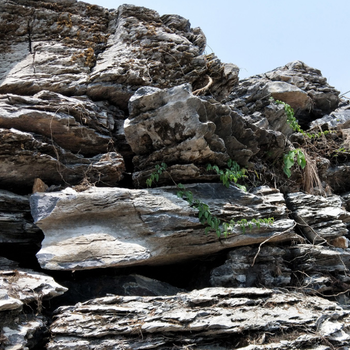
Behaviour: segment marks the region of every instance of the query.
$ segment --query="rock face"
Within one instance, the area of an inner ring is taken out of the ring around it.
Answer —
[[[167,264],[217,252],[223,249],[240,245],[259,243],[267,239],[273,242],[299,238],[293,231],[294,221],[287,218],[287,212],[282,198],[276,203],[270,203],[258,196],[246,193],[234,187],[228,189],[220,184],[198,184],[187,187],[198,200],[209,205],[212,212],[217,214],[219,218],[228,220],[242,218],[248,219],[275,217],[274,225],[263,225],[259,228],[255,227],[243,234],[239,226],[235,227],[233,233],[220,242],[214,233],[205,235],[205,226],[200,223],[196,211],[189,206],[188,202],[176,196],[176,188],[164,188],[145,190],[133,190],[117,188],[95,188],[79,193],[70,189],[60,192],[34,194],[31,198],[32,212],[35,222],[46,234],[41,249],[36,255],[42,268],[54,270],[74,270],[114,266],[118,267],[145,264]]]
[[[192,28],[188,20],[176,15],[161,15],[150,9],[129,5],[109,10],[74,0],[51,1],[0,1],[0,347],[7,350],[50,349],[211,349],[347,349],[350,341],[349,325],[350,255],[348,246],[350,221],[349,190],[350,155],[349,105],[317,70],[298,60],[267,73],[239,81],[237,65],[223,63],[213,54],[205,55],[206,38],[200,28]],[[292,176],[289,180],[283,172],[285,154],[296,149],[304,152],[307,167],[299,169],[300,161],[291,164]],[[306,131],[296,133],[287,107],[274,101],[280,100],[294,108],[296,120]],[[247,193],[235,187],[237,183],[247,186]],[[234,224],[225,235],[225,225],[233,220]],[[145,188],[150,177],[154,188]]]
[[[350,338],[348,327],[350,321],[349,312],[342,309],[332,302],[316,297],[306,297],[296,293],[279,293],[269,289],[247,288],[236,289],[224,288],[209,288],[169,297],[128,297],[112,296],[94,300],[71,307],[62,307],[58,309],[55,321],[51,328],[53,339],[48,345],[48,349],[108,349],[112,346],[140,349],[152,348],[161,349],[168,349],[174,346],[181,349],[191,347],[200,348],[241,349],[264,349],[266,340],[274,345],[273,349],[287,349],[300,348],[301,344],[310,348],[316,344],[347,345]],[[288,334],[288,342],[281,340]],[[256,344],[253,348],[249,347],[249,343]],[[243,334],[249,333],[248,338]]]
[[[38,345],[41,341],[39,336],[36,340],[35,335],[45,331],[47,327],[47,319],[41,315],[43,300],[51,299],[61,295],[68,289],[54,282],[52,277],[27,269],[20,269],[17,263],[4,258],[0,258],[1,269],[0,270],[0,325],[1,343],[7,349],[15,348],[18,349],[24,349]],[[25,305],[34,306],[37,310],[37,314],[23,310]]]
[[[300,123],[305,126],[313,120],[322,117],[337,108],[339,101],[339,92],[328,84],[326,79],[322,76],[320,71],[311,67],[300,61],[295,61],[262,75],[257,75],[241,81],[238,87],[232,91],[228,103],[248,118],[264,118],[269,119],[266,115],[265,109],[271,104],[269,97],[289,103],[295,111]]]

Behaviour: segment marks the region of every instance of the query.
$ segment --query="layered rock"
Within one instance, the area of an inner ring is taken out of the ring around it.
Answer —
[[[212,286],[216,287],[220,286],[225,287],[252,287],[256,286],[275,287],[282,287],[291,285],[292,271],[288,265],[288,261],[291,260],[291,254],[288,248],[281,248],[267,245],[260,247],[247,247],[237,248],[230,251],[224,264],[214,269],[211,273],[210,281]]]
[[[316,246],[309,244],[302,244],[291,248],[293,259],[291,260],[293,270],[295,270],[294,276],[297,280],[297,285],[307,293],[311,294],[315,294],[323,296],[331,295],[335,296],[340,303],[347,305],[349,304],[349,299],[346,292],[350,286],[349,268],[350,260],[350,253],[348,249],[343,249],[331,247]]]
[[[299,229],[303,232],[304,236],[312,243],[328,243],[337,247],[344,248],[348,248],[348,241],[347,237],[348,233],[347,225],[350,221],[350,213],[344,209],[341,197],[335,195],[327,198],[320,196],[316,196],[299,192],[287,194],[286,200],[290,209],[292,210],[293,216],[299,225]]]
[[[205,227],[199,221],[197,211],[176,195],[177,189],[172,187],[144,190],[134,190],[119,188],[94,188],[78,193],[71,189],[60,192],[34,194],[31,198],[32,213],[36,224],[44,231],[45,236],[41,250],[36,254],[42,268],[56,270],[74,270],[116,266],[118,267],[134,265],[171,263],[217,252],[226,248],[259,243],[267,239],[274,243],[299,238],[293,231],[294,221],[287,218],[287,211],[283,202],[271,203],[258,196],[244,192],[234,187],[228,189],[220,184],[197,184],[188,186],[187,189],[192,191],[194,197],[204,203],[208,204],[212,213],[225,221],[232,220],[274,217],[275,221],[272,225],[255,226],[243,233],[239,226],[234,227],[233,233],[223,240],[219,240],[214,233],[205,235]]]
[[[339,101],[339,92],[328,84],[326,79],[322,76],[320,71],[311,67],[300,61],[295,61],[264,74],[251,77],[241,81],[238,87],[233,90],[231,95],[228,100],[228,105],[246,115],[248,119],[252,116],[261,119],[265,119],[269,122],[268,114],[265,113],[265,108],[271,105],[270,97],[284,102],[290,104],[295,111],[301,125],[307,126],[313,120],[321,117],[337,108]]]
[[[323,344],[339,346],[348,344],[350,337],[348,328],[350,320],[349,312],[340,308],[337,304],[318,297],[308,297],[298,293],[279,293],[269,289],[247,288],[208,288],[187,293],[181,293],[171,297],[131,297],[111,296],[77,304],[73,307],[62,307],[57,310],[56,318],[51,327],[52,339],[48,346],[50,350],[61,349],[108,349],[112,346],[140,349],[152,348],[159,349],[168,349],[174,347],[181,349],[189,349],[187,347],[231,349],[247,349],[249,344],[261,344],[254,348],[262,348],[287,349],[300,348],[301,344],[310,348],[317,344]],[[286,336],[290,339],[287,343],[283,340]]]
[[[10,93],[34,94],[45,89],[69,95],[81,95],[86,94],[95,99],[107,99],[125,109],[129,98],[138,87],[148,85],[160,87],[169,87],[188,82],[199,86],[208,74],[213,76],[215,90],[218,96],[227,95],[232,87],[238,80],[238,68],[233,65],[224,65],[215,56],[206,58],[203,54],[206,43],[205,37],[200,28],[191,28],[188,20],[176,15],[167,15],[160,17],[156,11],[131,5],[124,5],[115,10],[109,11],[101,7],[80,2],[66,0],[59,3],[39,3],[23,0],[15,2],[5,2],[1,4],[1,24],[7,30],[2,30],[2,49],[0,79],[0,93]]]
[[[53,278],[29,269],[25,269],[19,268],[18,264],[4,258],[0,258],[0,328],[1,343],[8,349],[27,349],[42,343],[41,337],[36,338],[35,336],[47,330],[47,319],[40,315],[43,301],[62,295],[68,289],[55,282]],[[37,313],[25,311],[23,310],[25,305],[35,308]]]
[[[273,102],[270,97],[290,103],[303,127],[316,118],[329,116],[323,129],[339,126],[346,142],[348,105],[343,102],[338,110],[339,92],[328,85],[320,71],[297,61],[267,73],[238,82],[238,67],[233,64],[224,64],[214,55],[204,55],[206,39],[200,28],[191,28],[189,21],[177,15],[160,16],[153,10],[125,4],[113,11],[73,0],[53,1],[16,0],[0,2],[0,188],[26,194],[39,191],[31,197],[33,217],[45,236],[29,217],[28,198],[5,191],[0,192],[0,254],[31,265],[40,246],[37,258],[42,268],[49,270],[70,288],[70,295],[62,296],[66,288],[55,283],[52,278],[1,259],[0,324],[0,341],[7,348],[25,349],[42,347],[43,332],[51,320],[41,315],[41,300],[57,297],[50,307],[85,302],[59,308],[51,329],[49,349],[169,348],[280,349],[346,347],[349,341],[349,314],[339,305],[348,304],[349,272],[348,230],[350,218],[343,205],[349,202],[348,195],[324,197],[288,192],[300,186],[301,176],[288,180],[280,177],[282,157],[286,147],[304,147],[303,135],[292,134],[284,107]],[[195,198],[208,205],[212,214],[224,223],[233,219],[240,222],[227,237],[205,232],[206,226],[200,222],[197,210],[175,194],[179,188],[135,189],[114,186],[145,187],[146,180],[163,161],[168,166],[156,185],[186,183]],[[229,157],[248,169],[250,193],[213,183],[220,176],[205,170],[207,163],[224,167]],[[332,153],[325,153],[319,167],[324,185],[341,194],[347,189],[348,164],[331,162]],[[178,271],[199,288],[211,285],[215,287],[189,292],[137,275],[153,266],[158,270]],[[273,187],[253,187],[267,182],[283,189],[295,221],[291,219],[282,194]],[[255,225],[251,220],[274,217],[274,224]],[[203,264],[202,270],[191,271],[190,264]],[[334,149],[339,146],[338,134],[333,133]],[[334,296],[338,304],[323,299]],[[245,287],[240,289],[220,288],[216,286]],[[300,288],[303,294],[286,292]],[[258,289],[253,286],[268,286],[272,289]],[[95,188],[94,184],[113,188]],[[125,296],[104,296],[112,293]]]
[[[99,154],[90,158],[84,157],[78,154],[74,154],[54,144],[49,139],[10,128],[12,129],[0,129],[0,138],[2,142],[0,149],[0,183],[2,187],[12,189],[13,191],[24,190],[28,193],[28,190],[32,188],[36,178],[40,178],[49,185],[77,184],[85,179],[92,183],[103,181],[106,184],[115,185],[123,178],[124,166],[124,161],[120,154],[113,152],[103,154]]]
[[[0,255],[10,258],[16,258],[22,262],[29,261],[33,261],[33,255],[39,250],[43,235],[41,231],[37,226],[33,224],[32,218],[30,214],[29,197],[17,195],[8,191],[0,190],[0,240],[1,246],[0,251]]]
[[[159,163],[164,162],[169,165],[182,165],[183,169],[176,167],[172,176],[172,168],[167,169],[175,181],[188,177],[188,172],[203,175],[199,167],[210,163],[222,166],[231,158],[243,165],[249,165],[249,159],[260,151],[269,150],[272,156],[277,157],[281,154],[286,142],[285,136],[278,132],[255,126],[227,107],[213,100],[203,100],[193,95],[189,84],[169,89],[145,88],[139,89],[130,100],[129,105],[130,114],[124,124],[125,136],[132,150],[137,155],[132,159],[136,169],[142,170],[134,173],[134,180],[137,185],[144,185],[146,179],[149,175],[148,169]],[[196,175],[191,179],[193,180],[200,176]]]

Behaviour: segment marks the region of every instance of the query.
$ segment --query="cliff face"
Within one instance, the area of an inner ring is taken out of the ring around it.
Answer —
[[[319,349],[346,348],[350,338],[349,291],[349,194],[348,131],[350,106],[317,70],[298,60],[264,74],[239,81],[237,66],[221,62],[214,54],[205,55],[206,38],[200,28],[191,28],[189,21],[177,15],[159,16],[154,10],[128,5],[111,10],[73,0],[53,1],[6,0],[0,2],[0,339],[3,349],[38,349],[47,344],[47,349],[195,349]],[[292,175],[289,179],[283,171],[285,155],[296,150],[303,153],[303,159],[289,160]],[[294,109],[296,121],[284,106],[275,100],[283,101]],[[236,186],[235,182],[246,186],[247,191]]]

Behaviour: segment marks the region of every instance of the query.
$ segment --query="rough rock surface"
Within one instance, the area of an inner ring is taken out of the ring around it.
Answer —
[[[32,259],[32,256],[39,250],[43,235],[40,229],[34,224],[30,213],[29,196],[22,196],[4,190],[0,190],[0,248],[0,255],[10,258],[16,258],[20,257],[20,261],[28,260]]]
[[[293,269],[295,272],[294,276],[297,278],[298,284],[305,292],[312,294],[316,294],[324,296],[330,293],[335,296],[340,303],[345,305],[349,305],[349,299],[348,294],[343,292],[350,288],[349,266],[350,260],[350,254],[348,249],[344,249],[331,247],[317,246],[309,244],[302,244],[291,248]]]
[[[69,95],[88,95],[96,100],[107,99],[125,108],[128,100],[138,87],[148,85],[167,87],[181,84],[185,82],[198,83],[210,72],[210,66],[216,75],[213,82],[219,95],[227,94],[232,86],[238,82],[238,68],[233,65],[224,65],[215,57],[206,58],[203,53],[207,40],[200,28],[191,28],[188,20],[176,15],[168,15],[160,17],[156,11],[131,5],[124,5],[115,10],[109,11],[101,7],[80,2],[65,0],[58,4],[49,2],[43,4],[24,0],[14,2],[2,2],[0,7],[2,28],[2,48],[3,54],[1,58],[0,93],[16,93],[19,87],[24,94],[33,94],[46,89]],[[223,88],[223,77],[227,87]]]
[[[222,63],[214,54],[204,55],[206,38],[200,28],[192,28],[188,20],[176,15],[159,16],[156,11],[131,5],[109,10],[74,0],[53,1],[7,0],[0,3],[0,256],[16,260],[20,266],[0,258],[0,349],[42,349],[49,340],[49,349],[206,349],[347,349],[349,342],[349,218],[350,132],[348,128],[349,102],[339,98],[339,92],[328,84],[319,71],[298,60],[264,74],[239,81],[237,65]],[[205,226],[198,220],[198,211],[176,195],[177,187],[144,189],[146,180],[163,161],[168,168],[152,186],[164,186],[183,182],[221,221],[275,217],[275,224],[241,228],[237,226],[227,238],[205,233]],[[244,183],[249,189],[247,193],[218,184],[220,175],[206,170],[207,162],[225,168],[230,157],[246,169]],[[283,173],[283,153],[301,147],[306,154],[307,168],[292,167],[293,176],[289,179]],[[284,106],[276,104],[270,97],[291,104],[302,127],[314,137],[293,132]],[[317,190],[329,198],[301,193],[300,189],[313,193],[305,184],[312,164],[324,187]],[[32,208],[37,227],[29,216],[28,196],[33,190]],[[61,306],[49,332],[53,308]],[[51,276],[42,275],[38,262]],[[54,279],[71,290],[62,295],[66,288],[54,283]],[[44,296],[54,300],[41,306]],[[217,288],[213,286],[243,287],[238,289]],[[315,128],[306,130],[314,119]]]
[[[331,344],[336,346],[347,345],[350,338],[349,329],[349,311],[344,310],[335,303],[316,297],[306,297],[297,293],[285,293],[275,292],[269,289],[249,288],[208,288],[168,297],[131,297],[111,296],[77,304],[73,307],[62,307],[57,310],[56,318],[51,328],[53,339],[48,345],[48,349],[108,349],[112,346],[140,349],[167,349],[175,347],[179,349],[198,348],[240,349],[252,343],[262,344],[277,343],[276,349],[286,349],[299,348],[297,344],[301,343],[309,348],[316,344]],[[289,348],[282,339],[288,335]]]
[[[267,287],[281,287],[291,285],[292,271],[288,266],[288,263],[291,259],[291,254],[289,249],[276,247],[267,245],[259,248],[250,246],[246,247],[242,247],[231,250],[228,254],[226,262],[212,271],[210,281],[212,286],[233,287],[250,287],[260,285]]]
[[[67,189],[61,192],[45,193],[36,193],[31,198],[32,213],[36,224],[42,229],[45,235],[41,250],[36,255],[42,268],[54,270],[74,270],[104,267],[149,264],[166,264],[220,251],[226,248],[259,243],[269,238],[271,242],[298,239],[298,235],[293,232],[294,221],[287,218],[287,212],[283,200],[276,203],[270,203],[259,196],[244,192],[234,187],[226,188],[220,184],[198,184],[186,186],[193,192],[194,197],[209,205],[211,212],[222,219],[232,220],[274,217],[275,221],[272,225],[263,225],[259,228],[255,227],[243,234],[241,228],[237,225],[227,239],[218,240],[215,233],[205,235],[205,226],[200,223],[196,210],[189,206],[188,202],[176,196],[177,189],[172,187],[144,190],[134,190],[118,188],[93,188],[79,193],[71,189]]]
[[[319,70],[313,68],[300,61],[295,61],[264,74],[255,76],[245,79],[240,82],[238,87],[234,89],[228,99],[228,103],[232,108],[236,109],[248,118],[265,119],[268,121],[268,116],[265,111],[271,104],[270,97],[288,103],[295,111],[301,125],[306,125],[315,119],[320,118],[337,108],[339,101],[339,91],[329,85]]]
[[[181,164],[184,170],[174,169],[175,181],[191,172],[191,167],[196,167],[210,163],[222,166],[231,158],[243,165],[249,164],[249,159],[260,151],[267,150],[275,157],[279,156],[286,143],[285,136],[280,132],[259,127],[247,121],[228,107],[211,100],[204,100],[192,95],[190,85],[186,84],[171,89],[143,88],[139,89],[130,100],[129,105],[130,116],[126,119],[124,126],[126,138],[132,150],[136,155],[133,159],[135,167],[141,170],[149,168],[160,162],[164,162],[170,165]],[[134,177],[140,185],[145,183],[141,179],[142,173],[136,172]]]
[[[55,282],[53,278],[29,269],[25,269],[19,268],[18,264],[10,260],[0,257],[0,340],[5,349],[15,349],[24,350],[33,347],[42,341],[41,338],[35,339],[35,334],[47,330],[47,319],[41,315],[43,300],[47,300],[61,295],[68,289]],[[31,305],[31,311],[23,310],[25,305]],[[37,313],[35,315],[32,308],[35,308]]]
[[[24,132],[12,128],[10,129],[0,129],[0,138],[1,142],[0,149],[0,183],[2,187],[13,190],[33,188],[35,178],[40,178],[49,185],[60,185],[67,184],[76,185],[86,178],[91,183],[101,182],[111,185],[115,185],[123,178],[124,165],[124,161],[120,154],[113,152],[103,154],[99,154],[90,158],[86,158],[78,154],[74,154],[59,147],[54,144],[50,140],[40,137],[37,139],[32,133]]]
[[[286,199],[288,206],[292,211],[292,215],[298,224],[300,229],[309,241],[314,244],[327,242],[335,247],[348,248],[348,241],[347,237],[348,233],[347,225],[350,221],[350,213],[344,209],[341,197],[335,195],[331,197],[323,197],[297,192],[287,194]]]

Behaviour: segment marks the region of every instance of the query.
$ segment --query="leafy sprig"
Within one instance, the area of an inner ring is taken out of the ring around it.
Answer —
[[[288,178],[291,177],[291,170],[290,170],[295,164],[295,157],[296,159],[296,163],[303,169],[305,168],[306,164],[306,159],[304,154],[302,150],[300,149],[296,149],[290,151],[283,156],[284,166],[283,170],[285,174],[286,174]]]
[[[245,175],[247,171],[245,168],[241,168],[239,164],[236,162],[230,159],[227,164],[228,168],[224,169],[220,169],[217,165],[214,165],[208,164],[206,170],[209,171],[214,171],[220,176],[220,180],[223,184],[225,186],[228,188],[231,182],[234,182],[238,188],[242,189],[242,190],[246,191],[246,187],[242,185],[238,184],[238,181],[243,178],[244,178],[248,177]]]
[[[217,217],[211,213],[209,206],[205,203],[197,199],[194,199],[193,193],[185,188],[183,184],[179,183],[177,186],[179,190],[177,196],[187,201],[191,207],[198,209],[198,218],[202,225],[206,225],[205,232],[207,234],[212,230],[214,231],[219,239],[223,234],[225,238],[231,233],[233,232],[233,228],[237,225],[241,227],[243,234],[245,233],[247,228],[252,229],[254,225],[259,228],[263,224],[272,225],[274,221],[274,218],[257,219],[253,219],[249,221],[245,219],[241,219],[236,222],[232,219],[229,223],[223,222]],[[230,182],[234,182],[238,186],[245,189],[245,187],[237,184],[238,180],[245,177],[246,169],[241,169],[239,165],[231,159],[228,163],[228,169],[222,170],[217,166],[208,165],[207,170],[214,170],[220,175],[220,179],[226,187],[229,187]],[[154,182],[158,182],[161,174],[166,170],[167,166],[165,163],[161,163],[161,165],[157,165],[154,172],[151,175],[146,181],[147,186],[151,187]]]
[[[153,182],[158,182],[161,174],[166,170],[167,166],[165,163],[161,163],[160,165],[156,165],[155,167],[155,171],[151,174],[149,178],[147,178],[146,183],[147,187],[152,187]]]

